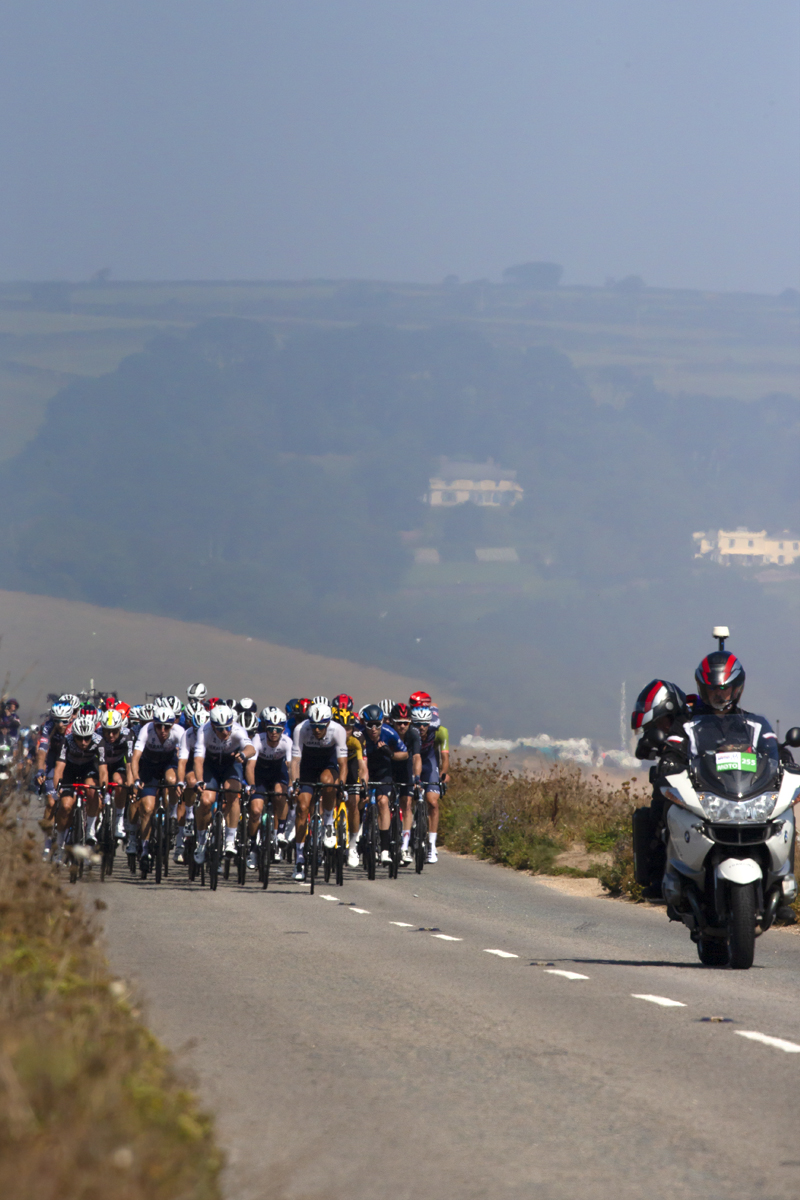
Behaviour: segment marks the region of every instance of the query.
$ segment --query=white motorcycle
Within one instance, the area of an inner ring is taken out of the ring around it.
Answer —
[[[744,969],[752,967],[756,937],[770,927],[780,906],[790,904],[798,894],[794,870],[795,819],[793,805],[800,797],[800,767],[780,763],[776,741],[768,751],[752,751],[752,731],[743,715],[709,715],[698,717],[692,724],[691,755],[688,768],[660,776],[660,790],[668,803],[665,822],[666,860],[662,891],[670,919],[682,921],[689,929],[703,964]],[[800,727],[789,730],[784,745],[800,747]]]

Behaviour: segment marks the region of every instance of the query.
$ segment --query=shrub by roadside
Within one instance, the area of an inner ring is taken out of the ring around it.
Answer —
[[[451,781],[442,804],[442,840],[449,848],[534,873],[566,873],[576,875],[595,875],[612,894],[627,894],[638,900],[642,894],[633,880],[633,864],[630,825],[631,812],[645,798],[635,778],[616,787],[593,776],[587,779],[576,765],[559,764],[537,777],[511,771],[501,763],[470,758],[456,764],[451,772]],[[592,866],[587,872],[556,866],[556,857],[574,841],[583,842],[589,852],[611,851],[611,864]]]
[[[15,814],[5,806],[0,817],[0,1196],[44,1200],[217,1200],[221,1156],[214,1140],[211,1122],[177,1078],[170,1056],[142,1024],[120,981],[114,981],[78,897],[39,861],[38,838],[18,830]]]

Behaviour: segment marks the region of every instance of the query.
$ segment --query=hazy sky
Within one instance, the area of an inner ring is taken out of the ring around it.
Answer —
[[[775,292],[800,283],[800,0],[279,0],[5,0],[0,17],[0,279],[84,278],[106,265],[116,278],[380,278],[435,281],[447,274],[497,279],[505,266],[532,258],[563,263],[567,281],[595,284],[633,272],[655,285]]]

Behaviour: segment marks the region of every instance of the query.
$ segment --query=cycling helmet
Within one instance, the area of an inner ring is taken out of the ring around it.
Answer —
[[[243,697],[236,705],[237,710],[241,713],[248,713],[257,714],[258,712],[257,706],[254,700],[249,697]]]
[[[353,724],[355,719],[354,715],[351,710],[344,706],[333,706],[332,713],[333,720],[347,728]]]
[[[345,709],[352,712],[354,705],[353,697],[345,693],[341,693],[333,698],[332,705],[333,708]]]
[[[102,715],[99,725],[101,732],[114,731],[121,731],[125,724],[125,719],[122,713],[117,710],[112,708]]]
[[[429,707],[423,706],[415,706],[411,712],[411,720],[414,725],[429,725],[433,719],[433,712]]]
[[[368,725],[377,723],[382,725],[384,717],[383,711],[380,705],[376,704],[370,704],[365,706],[361,711],[361,718],[364,724]]]
[[[390,699],[383,699],[380,703],[380,707],[384,717],[388,718],[390,716],[391,712],[394,707],[396,702]]]
[[[206,699],[208,695],[206,685],[203,683],[196,683],[191,685],[187,689],[187,698],[191,700],[201,700]]]
[[[285,704],[285,710],[288,718],[295,716],[300,714],[300,700],[297,698],[292,698]]]
[[[153,713],[152,720],[160,724],[173,724],[175,719],[173,711],[169,704],[155,704]]]
[[[155,707],[154,703],[147,703],[141,706],[143,714],[145,720],[149,721],[153,719]]]
[[[416,707],[430,707],[432,703],[432,697],[427,692],[419,691],[412,694],[409,698],[409,707],[412,709]]]
[[[306,716],[312,704],[312,699],[305,697],[298,700],[299,712],[304,716]]]
[[[312,704],[307,713],[307,717],[312,725],[328,725],[332,718],[332,714],[330,706],[326,703],[319,702]]]
[[[231,729],[235,719],[235,714],[233,709],[225,704],[219,703],[211,709],[210,718],[211,724],[217,728]]]
[[[203,702],[199,700],[188,700],[186,706],[186,711],[192,718],[196,713],[203,712],[207,712],[206,708]]]
[[[50,718],[55,721],[68,722],[72,716],[72,708],[71,704],[66,703],[59,699],[51,706],[49,714]]]
[[[130,706],[126,703],[122,701],[117,701],[114,706],[115,709],[123,714],[126,719],[130,712]]]
[[[330,702],[328,697],[319,695],[312,698],[312,705],[322,705],[330,707]]]
[[[199,704],[197,710],[191,714],[191,722],[194,728],[200,730],[209,720],[209,714],[202,704]]]
[[[725,650],[718,650],[706,656],[696,668],[695,678],[700,696],[704,703],[717,712],[730,712],[736,708],[742,693],[745,681],[745,671],[737,657]]]
[[[96,723],[99,714],[97,708],[93,705],[85,704],[80,707],[80,715],[94,718]]]
[[[173,694],[166,697],[167,705],[172,709],[175,716],[178,717],[183,710],[183,703],[179,697]]]
[[[275,728],[284,728],[286,721],[286,715],[280,708],[267,706],[261,712],[260,717],[266,729]]]
[[[240,714],[239,720],[241,725],[248,734],[254,733],[258,725],[258,715],[254,712],[247,710]]]
[[[410,721],[411,717],[411,712],[408,706],[401,702],[393,705],[391,710],[389,716],[392,721]]]
[[[203,701],[204,705],[209,712],[215,707],[219,705],[223,705],[226,703],[219,697],[213,697]]]
[[[95,732],[95,716],[81,714],[75,718],[72,727],[72,735],[81,738],[90,738]]]
[[[686,707],[686,696],[675,684],[655,678],[639,693],[631,718],[631,727],[634,731],[642,729],[653,721],[666,717],[674,718],[684,712]]]
[[[73,694],[66,693],[59,697],[59,702],[69,704],[74,714],[79,708],[81,703],[79,697]]]

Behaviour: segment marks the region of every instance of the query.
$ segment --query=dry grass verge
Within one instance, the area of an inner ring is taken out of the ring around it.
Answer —
[[[642,895],[634,880],[631,838],[631,813],[636,806],[646,801],[647,795],[634,778],[615,785],[604,782],[597,776],[586,778],[577,766],[558,764],[542,775],[531,776],[513,772],[501,763],[469,758],[456,764],[451,773],[451,782],[442,805],[442,841],[451,849],[534,873],[569,874],[579,877],[596,876],[612,895],[626,894],[637,900]],[[588,852],[611,852],[611,861],[581,871],[556,865],[557,856],[576,841],[584,844]]]
[[[177,1077],[167,1052],[145,1028],[126,996],[124,985],[112,979],[92,926],[74,892],[70,894],[38,859],[39,839],[20,830],[7,802],[0,811],[0,1196],[40,1200],[217,1200],[221,1159],[209,1120]]]

